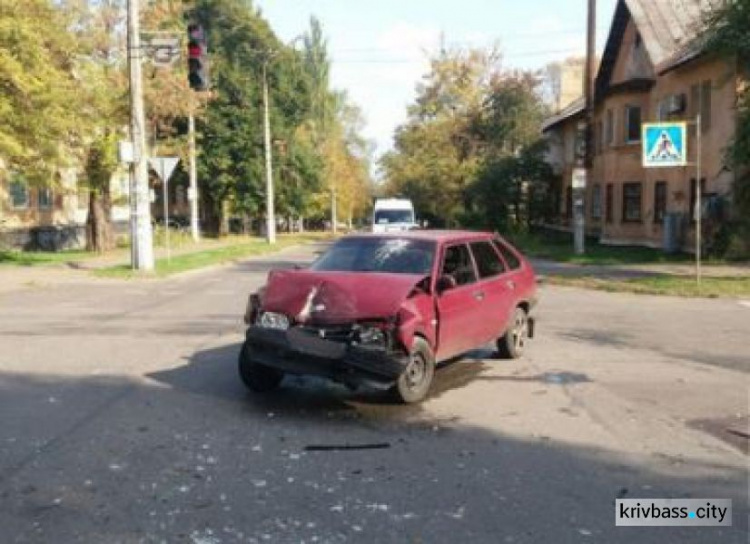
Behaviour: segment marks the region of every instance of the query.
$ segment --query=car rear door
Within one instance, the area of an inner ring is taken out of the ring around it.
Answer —
[[[477,288],[477,275],[468,246],[464,243],[447,245],[442,253],[439,276],[449,276],[455,280],[455,286],[437,294],[436,304],[438,313],[438,359],[442,360],[460,354],[477,346],[479,337],[482,333],[477,330],[480,325],[483,299]]]
[[[529,266],[517,253],[513,248],[502,239],[496,238],[491,242],[506,263],[507,271],[502,275],[502,279],[509,290],[509,294],[512,300],[512,309],[523,300],[532,296],[535,288],[534,283],[533,274],[530,274]]]
[[[475,261],[479,278],[476,288],[482,299],[479,310],[482,317],[478,325],[478,331],[481,337],[481,344],[497,339],[503,332],[513,310],[515,296],[514,289],[507,276],[508,269],[489,239],[475,241],[470,243],[470,248]]]

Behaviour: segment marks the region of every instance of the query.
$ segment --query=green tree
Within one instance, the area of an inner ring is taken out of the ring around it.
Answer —
[[[75,37],[76,51],[75,71],[81,75],[74,106],[78,114],[78,123],[75,132],[79,160],[83,168],[83,183],[88,188],[89,204],[86,226],[86,245],[89,250],[101,252],[114,248],[116,242],[113,232],[111,213],[112,204],[111,179],[120,167],[116,155],[117,141],[125,135],[124,129],[127,125],[127,89],[124,24],[125,20],[125,4],[123,0],[72,0],[58,4],[70,21],[67,31]]]
[[[260,217],[265,213],[264,204],[265,187],[262,94],[262,78],[265,65],[269,86],[271,127],[274,143],[274,181],[277,188],[277,210],[281,216],[298,212],[310,184],[316,184],[311,172],[315,170],[315,161],[305,143],[297,145],[298,129],[309,116],[310,104],[309,78],[301,66],[300,54],[279,41],[268,24],[250,4],[241,0],[198,0],[192,15],[206,29],[208,38],[213,99],[208,103],[203,122],[199,123],[202,152],[198,163],[205,209],[208,213],[209,223],[217,233],[226,231],[228,215],[235,214],[245,217]]]
[[[7,170],[23,172],[25,179],[47,183],[62,164],[70,161],[70,136],[77,124],[76,107],[79,103],[75,95],[81,76],[74,71],[76,50],[72,34],[66,32],[68,24],[65,14],[50,0],[3,0],[0,12],[0,86],[3,90],[0,94],[0,156]]]
[[[740,85],[736,110],[737,118],[734,138],[727,150],[727,161],[735,170],[735,180],[732,192],[734,208],[731,221],[725,222],[719,233],[716,242],[718,252],[723,253],[730,257],[747,258],[750,254],[750,74],[748,67],[750,59],[750,6],[746,0],[730,0],[707,14],[705,31],[702,36],[707,51],[724,57],[735,63],[738,68],[737,74],[745,81]]]
[[[419,213],[437,227],[465,225],[497,228],[522,227],[532,222],[546,208],[538,199],[547,198],[550,176],[543,159],[543,146],[539,141],[540,128],[545,112],[537,92],[539,81],[533,74],[522,72],[503,72],[500,68],[500,55],[497,50],[443,51],[432,60],[430,72],[418,88],[415,103],[408,108],[408,121],[396,130],[394,150],[383,157],[380,164],[385,174],[388,193],[411,196]]]

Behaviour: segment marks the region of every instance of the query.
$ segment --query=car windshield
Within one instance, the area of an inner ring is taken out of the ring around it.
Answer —
[[[375,211],[374,220],[375,224],[407,223],[414,223],[413,212],[410,210],[402,210],[384,209]]]
[[[373,272],[413,274],[427,275],[431,273],[435,252],[435,242],[397,238],[386,238],[368,237],[366,238],[350,238],[342,239],[334,245],[310,267],[313,271]]]

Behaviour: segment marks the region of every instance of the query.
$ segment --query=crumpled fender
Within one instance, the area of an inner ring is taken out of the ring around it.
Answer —
[[[419,291],[417,293],[403,302],[398,313],[398,319],[397,340],[408,350],[410,350],[415,336],[421,336],[425,338],[434,352],[436,348],[436,328],[433,324],[435,320],[435,310],[433,298],[429,294]]]

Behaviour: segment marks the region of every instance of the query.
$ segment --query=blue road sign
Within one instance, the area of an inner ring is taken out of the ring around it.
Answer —
[[[643,156],[643,166],[647,168],[683,166],[687,165],[687,151],[686,122],[676,123],[644,123],[642,128]]]

